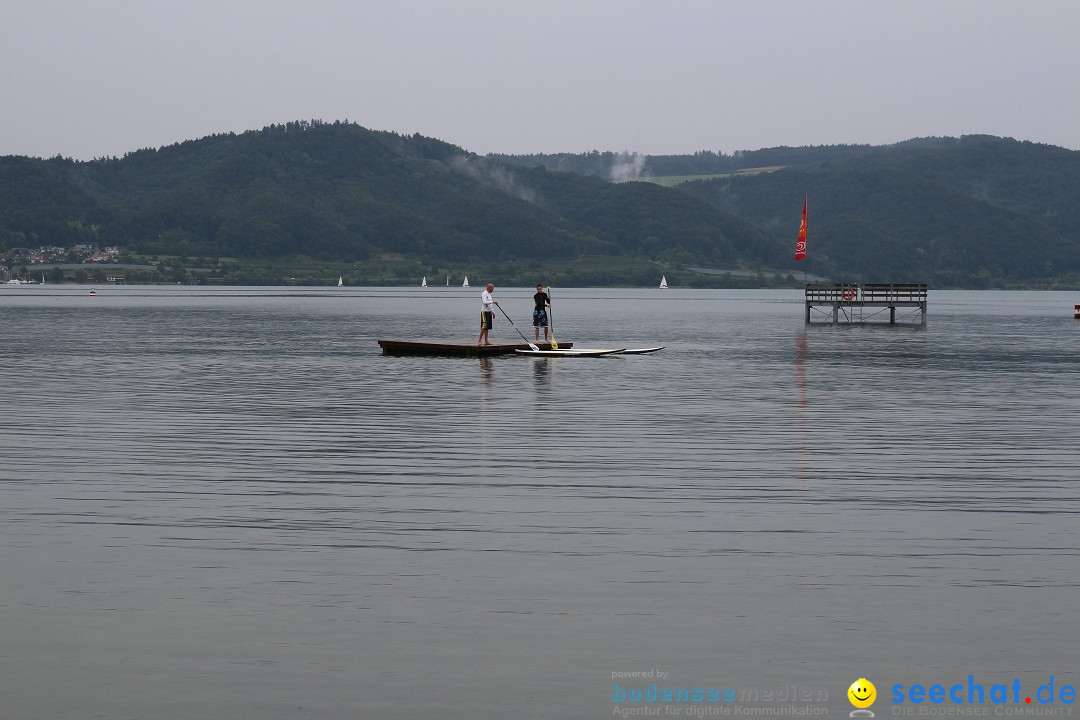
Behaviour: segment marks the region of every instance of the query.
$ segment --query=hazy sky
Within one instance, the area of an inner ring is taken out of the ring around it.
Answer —
[[[845,143],[885,144],[920,136],[986,133],[1080,149],[1080,0],[384,0],[0,0],[0,155],[68,156],[85,159],[298,119],[351,120],[369,128],[433,136],[479,153],[582,152],[594,149],[664,154]]]

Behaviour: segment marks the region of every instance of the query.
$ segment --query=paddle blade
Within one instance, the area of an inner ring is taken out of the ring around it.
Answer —
[[[555,350],[558,350],[558,344],[555,337],[554,333],[553,318],[553,308],[549,313],[549,321],[551,338],[550,347]],[[547,287],[548,293],[549,305],[550,303],[551,285]]]

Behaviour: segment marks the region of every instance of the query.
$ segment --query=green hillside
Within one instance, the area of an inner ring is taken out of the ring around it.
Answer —
[[[501,281],[533,283],[537,272],[557,261],[563,282],[653,284],[658,262],[665,268],[681,263],[755,268],[780,259],[779,245],[748,224],[692,196],[656,186],[616,186],[597,178],[501,165],[439,140],[371,131],[350,123],[295,122],[236,135],[226,134],[89,162],[0,157],[0,249],[81,243],[119,246],[124,253],[140,257],[232,258],[236,267],[257,268],[264,279],[324,266],[323,275],[349,271],[362,281],[379,282],[464,268],[475,274],[498,273]],[[629,257],[637,263],[610,263],[622,268],[617,276],[602,272],[588,257]],[[396,264],[396,275],[383,272]],[[402,263],[417,270],[401,271]]]
[[[804,194],[810,196],[809,262],[799,265],[813,273],[851,280],[926,280],[939,287],[1080,287],[1080,153],[1061,148],[989,136],[918,138],[888,146],[844,145],[794,148],[780,147],[726,154],[710,151],[670,156],[644,156],[596,151],[580,154],[497,156],[501,161],[528,167],[556,168],[619,181],[631,177],[669,186],[706,201],[764,232],[784,247],[784,258],[773,266],[795,268],[791,257]]]
[[[438,139],[367,130],[352,123],[294,122],[239,134],[224,134],[87,162],[0,157],[0,249],[11,268],[29,255],[12,249],[83,244],[120,247],[121,258],[133,263],[159,263],[147,279],[251,283],[326,283],[342,274],[350,284],[412,284],[422,275],[490,277],[504,284],[532,284],[540,277],[562,285],[653,285],[662,272],[674,284],[793,283],[802,270],[836,279],[875,281],[928,281],[936,287],[1080,287],[1080,152],[989,136],[917,139],[882,147],[847,145],[650,157],[613,153],[481,157]],[[796,266],[791,257],[804,193],[810,204],[809,261]],[[610,182],[611,178],[703,176],[668,188],[657,182]]]
[[[850,145],[795,147],[784,146],[754,150],[741,150],[729,154],[708,150],[682,155],[643,155],[625,152],[598,151],[576,154],[566,153],[514,155],[494,154],[487,156],[502,163],[530,167],[543,167],[550,170],[596,176],[611,180],[644,179],[679,176],[724,175],[755,169],[838,161],[891,154],[913,150],[950,147],[958,141],[954,138],[919,138],[888,146]]]
[[[927,279],[937,286],[970,287],[1080,285],[1080,153],[1059,148],[991,137],[968,137],[943,147],[892,150],[842,161],[789,166],[777,172],[687,183],[677,188],[741,217],[780,241],[794,238],[804,192],[809,196],[809,250],[813,272],[869,280]]]

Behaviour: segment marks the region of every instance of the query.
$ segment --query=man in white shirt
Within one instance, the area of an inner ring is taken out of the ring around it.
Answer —
[[[499,305],[498,301],[494,300],[492,293],[495,287],[492,283],[488,283],[481,296],[482,301],[481,324],[481,330],[477,345],[490,345],[488,338],[489,331],[492,325],[493,317],[493,305]]]

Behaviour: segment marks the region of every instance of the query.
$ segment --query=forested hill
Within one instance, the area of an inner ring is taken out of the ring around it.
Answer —
[[[793,244],[804,194],[809,197],[809,268],[812,273],[853,280],[927,280],[939,287],[1045,286],[1080,287],[1080,151],[991,136],[965,136],[961,138],[919,138],[888,146],[846,145],[795,148],[781,147],[730,154],[703,151],[692,155],[648,156],[595,152],[582,154],[498,156],[501,161],[571,171],[617,180],[642,179],[666,182],[750,223],[781,243]]]
[[[86,243],[120,246],[123,251],[145,254],[246,258],[271,258],[297,255],[358,263],[387,253],[415,259],[424,267],[440,262],[472,262],[475,268],[495,261],[573,259],[584,255],[629,256],[659,261],[731,267],[775,266],[784,262],[784,245],[704,201],[676,190],[645,184],[614,185],[598,178],[502,165],[436,139],[372,131],[350,123],[295,122],[240,134],[225,134],[83,163],[65,159],[0,158],[0,249]]]
[[[857,145],[767,149],[731,155],[707,153],[659,158],[609,153],[557,156],[482,157],[440,140],[368,130],[352,123],[295,122],[238,134],[224,134],[87,162],[19,157],[0,157],[0,253],[16,248],[85,244],[117,246],[134,259],[200,257],[222,282],[231,280],[223,258],[236,267],[278,267],[278,276],[231,274],[234,282],[279,282],[306,258],[322,265],[321,274],[301,281],[322,282],[353,271],[356,282],[418,281],[420,275],[493,273],[504,282],[533,282],[538,272],[565,284],[653,284],[660,270],[677,283],[724,283],[717,275],[698,276],[685,268],[701,267],[787,273],[801,270],[842,280],[929,281],[936,287],[1080,286],[1080,152],[990,136],[918,139],[883,147]],[[809,261],[796,266],[791,255],[804,193],[809,197]],[[706,178],[665,187],[651,182],[610,182],[610,177],[656,176],[657,170]]]
[[[804,192],[809,198],[810,252],[814,272],[851,276],[868,280],[927,278],[937,286],[976,287],[1034,284],[1080,285],[1080,153],[1046,145],[982,136],[971,136],[937,147],[900,148],[841,160],[794,165],[774,172],[731,176],[682,184],[677,187],[744,219],[778,239],[788,238]]]
[[[818,163],[889,154],[910,150],[948,147],[958,142],[955,138],[916,138],[889,146],[849,145],[794,147],[783,146],[753,150],[740,150],[729,154],[708,150],[682,155],[643,155],[635,153],[592,150],[586,153],[526,154],[522,155],[490,154],[489,158],[507,164],[529,167],[544,167],[550,170],[596,176],[617,181],[641,178],[735,173],[743,170]]]

